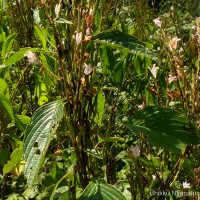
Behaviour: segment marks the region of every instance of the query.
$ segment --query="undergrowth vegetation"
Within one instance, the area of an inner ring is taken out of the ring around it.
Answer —
[[[176,199],[198,199],[200,195],[200,150],[199,146],[200,142],[200,89],[200,4],[198,0],[159,0],[133,0],[66,0],[0,0],[0,141],[0,200],[48,199],[67,200],[115,200]]]

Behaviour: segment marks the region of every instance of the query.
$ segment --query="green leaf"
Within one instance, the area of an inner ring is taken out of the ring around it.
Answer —
[[[90,182],[83,192],[79,200],[126,200],[126,198],[124,196],[118,189],[111,185],[98,182],[94,183],[95,182]]]
[[[22,158],[22,148],[20,147],[21,148],[16,148],[12,153],[10,157],[10,159],[7,163],[7,164],[4,165],[3,169],[3,173],[6,174],[10,172],[13,168],[19,164]]]
[[[27,124],[28,125],[29,124],[31,119],[30,118],[30,117],[23,115],[14,115],[15,122],[17,126],[20,130],[24,131]]]
[[[122,84],[124,76],[124,63],[126,63],[126,62],[125,58],[124,60],[120,60],[114,67],[114,70],[112,72],[112,77],[114,80],[115,84]]]
[[[72,25],[73,23],[72,22],[62,18],[58,18],[60,19],[56,19],[55,22],[58,23],[64,24],[68,24]]]
[[[61,178],[56,184],[51,195],[50,200],[53,200],[56,193],[56,191],[60,183],[66,178],[67,178],[67,177],[73,170],[72,168],[71,171],[70,171]]]
[[[4,148],[0,148],[0,166],[4,166],[8,160],[9,158],[8,153]]]
[[[41,80],[36,80],[35,91],[36,95],[38,98],[38,105],[42,106],[44,104],[48,102],[48,99],[47,88],[43,81]]]
[[[200,143],[200,136],[197,132],[195,128],[189,121],[186,117],[182,116],[174,110],[167,108],[161,107],[157,107],[151,106],[153,107],[147,107],[139,111],[134,115],[129,118],[127,122],[123,123],[134,133],[139,135],[142,132],[147,133],[149,143],[158,147],[164,148],[165,150],[170,151],[177,154],[181,153],[183,149],[187,146],[192,144],[196,145]]]
[[[6,57],[6,54],[8,54],[11,48],[15,38],[16,38],[17,34],[14,33],[14,34],[8,36],[5,40],[2,47],[2,51],[1,54],[2,58]]]
[[[9,89],[7,84],[5,80],[0,78],[0,94],[5,95],[6,98],[9,99],[10,99]]]
[[[147,48],[145,44],[143,43],[138,39],[134,37],[123,32],[111,30],[107,31],[101,32],[92,39],[93,42],[108,46],[122,51],[125,52],[131,53],[142,56],[150,58],[154,60],[158,60],[158,56]]]
[[[25,57],[25,53],[26,55],[29,51],[34,52],[40,52],[45,51],[40,49],[34,48],[21,48],[20,50],[14,53],[7,59],[6,60],[4,64],[6,65],[4,66],[10,66],[14,64],[19,61]]]
[[[119,142],[123,142],[126,140],[124,138],[118,137],[114,136],[116,137],[108,137],[103,140],[103,142],[113,142],[114,143]]]
[[[53,166],[51,170],[47,175],[46,173],[45,179],[43,183],[44,183],[45,187],[48,187],[57,183],[57,180],[58,182],[60,178],[61,179],[64,175],[63,171],[58,167],[58,163],[56,161],[55,163],[54,161]],[[66,180],[65,182],[63,181],[64,184],[62,185],[66,184],[65,185],[67,184]]]
[[[12,119],[14,119],[13,109],[11,104],[9,100],[3,95],[0,93],[0,109],[1,109]]]
[[[38,26],[34,26],[34,29],[36,34],[39,38],[42,43],[43,48],[45,49],[46,47],[47,42],[46,37],[42,31]]]
[[[99,159],[103,159],[102,155],[101,154],[98,150],[94,149],[86,149],[85,152],[86,152],[91,155],[92,155],[97,158]]]
[[[97,109],[97,113],[94,120],[100,127],[102,123],[102,120],[104,112],[105,98],[104,94],[102,90],[100,90],[98,94],[97,101],[97,107],[98,105]]]
[[[24,170],[24,173],[27,178],[27,181],[28,185],[32,185],[34,181],[34,180],[38,173],[40,168],[43,163],[46,152],[50,143],[51,137],[52,139],[52,134],[55,132],[58,125],[63,116],[63,105],[62,100],[58,100],[53,102],[52,102],[45,105],[39,108],[33,116],[32,119],[31,123],[30,123],[25,131],[24,144],[23,149],[23,153],[24,159],[26,162]]]

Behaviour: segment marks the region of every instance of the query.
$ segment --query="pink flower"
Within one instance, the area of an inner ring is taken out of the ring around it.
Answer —
[[[177,81],[177,76],[175,76],[169,75],[168,79],[169,85],[172,81],[173,82]]]
[[[59,16],[59,15],[61,8],[61,4],[56,4],[55,8],[55,12],[57,19]]]
[[[150,67],[149,69],[154,78],[158,77],[157,76],[158,69],[154,63],[151,69]]]
[[[30,51],[26,54],[23,55],[28,58],[29,64],[39,64],[39,63],[38,59],[37,59],[35,54],[32,52]]]
[[[79,32],[75,31],[75,38],[77,46],[81,43],[82,39],[82,32]]]
[[[178,42],[178,41],[182,40],[176,37],[175,37],[173,38],[168,42],[168,46],[170,50],[171,51],[176,50]]]
[[[155,25],[161,28],[162,24],[162,22],[159,17],[153,20],[153,21]]]

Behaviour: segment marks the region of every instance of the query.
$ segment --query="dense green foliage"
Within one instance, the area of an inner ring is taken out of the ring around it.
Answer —
[[[151,1],[145,0],[53,0],[0,0],[0,138],[0,200],[19,200],[27,199],[90,200],[104,200],[187,199],[196,199],[200,192],[200,145],[199,121],[200,113],[200,16],[200,3],[196,0]]]

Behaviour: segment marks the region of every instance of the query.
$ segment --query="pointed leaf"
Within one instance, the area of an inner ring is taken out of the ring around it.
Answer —
[[[6,98],[9,99],[10,99],[9,89],[7,84],[5,80],[1,78],[0,79],[0,94],[5,95]]]
[[[97,109],[97,113],[94,119],[94,120],[100,127],[102,124],[102,120],[104,112],[105,98],[104,94],[102,90],[100,90],[98,94],[97,101],[97,105],[98,105]]]
[[[4,64],[6,65],[4,66],[10,66],[14,64],[24,58],[25,54],[27,54],[29,51],[34,52],[38,52],[45,51],[40,49],[34,48],[21,48],[20,50],[14,53],[7,59],[6,60]]]
[[[134,133],[139,135],[142,132],[147,133],[148,137],[148,141],[152,144],[158,147],[161,147],[165,149],[174,153],[181,153],[183,149],[187,146],[192,144],[196,145],[200,143],[200,136],[197,132],[195,128],[189,121],[186,117],[182,116],[174,110],[167,108],[160,107],[156,107],[152,106],[153,107],[147,107],[139,111],[134,115],[129,118],[127,122],[123,123]]]
[[[46,38],[46,34],[45,36],[43,32],[45,31],[40,29],[42,28],[39,28],[39,26],[34,26],[34,29],[36,34],[39,38],[42,43],[42,45],[45,50],[46,47],[47,41]]]
[[[22,157],[22,148],[20,147],[21,148],[16,148],[12,153],[10,157],[10,160],[7,162],[8,163],[4,165],[3,172],[4,174],[8,173],[15,167],[19,164]]]
[[[86,187],[81,196],[79,199],[80,200],[126,200],[126,198],[124,196],[118,189],[111,185],[98,182],[94,183],[95,182],[90,182],[88,186]]]
[[[23,153],[24,159],[26,162],[25,166],[24,171],[25,176],[27,177],[28,185],[32,185],[35,178],[38,173],[41,166],[44,160],[45,155],[52,137],[52,133],[55,132],[56,129],[59,123],[63,116],[63,104],[61,100],[57,100],[57,101],[52,102],[45,105],[38,109],[34,115],[33,114],[32,120],[30,124],[25,131],[24,144],[23,149]]]
[[[8,36],[5,40],[2,47],[2,50],[1,55],[3,59],[10,50],[12,46],[13,42],[17,35],[17,34],[14,33],[14,34]]]
[[[30,117],[23,115],[14,115],[14,117],[16,125],[20,130],[24,131],[27,124],[28,125],[29,124],[31,119],[30,118]]]
[[[92,40],[93,42],[105,45],[119,50],[124,51],[138,55],[145,56],[143,57],[148,57],[154,60],[158,60],[158,56],[147,48],[145,44],[138,39],[134,37],[123,32],[111,30],[112,31],[108,30],[110,31],[106,31],[102,32],[94,37]]]
[[[14,119],[14,117],[12,105],[10,101],[3,95],[0,93],[0,109],[1,109],[12,119]]]

